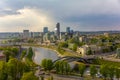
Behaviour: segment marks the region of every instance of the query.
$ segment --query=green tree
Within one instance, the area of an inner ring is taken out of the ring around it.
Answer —
[[[33,54],[33,50],[32,47],[29,47],[28,52],[27,58],[30,60],[32,60],[32,57],[34,53]]]
[[[4,54],[6,58],[6,62],[8,62],[9,58],[11,54],[12,53],[8,50],[6,50],[2,53]]]
[[[60,71],[60,61],[56,61],[58,62],[55,62],[54,67],[57,73],[61,72]]]
[[[108,69],[109,73],[108,71],[108,76],[109,76],[111,80],[113,80],[115,73],[115,68],[113,66],[109,66]]]
[[[100,72],[104,78],[106,80],[106,79],[108,76],[109,71],[108,73],[108,67],[107,66],[109,65],[101,65],[100,68]]]
[[[92,77],[93,79],[97,73],[97,70],[95,66],[93,65],[91,65],[90,68],[90,74]]]
[[[81,63],[78,65],[79,72],[81,76],[82,78],[83,76],[86,68],[85,64]]]
[[[64,74],[69,74],[71,70],[70,65],[69,66],[68,62],[64,61],[57,61],[54,65],[54,67],[57,73]]]
[[[41,65],[44,69],[49,71],[53,69],[53,63],[51,59],[43,59],[41,63]]]
[[[7,80],[7,75],[8,77],[7,72],[7,67],[6,62],[2,61],[0,61],[0,80]]]
[[[53,69],[53,63],[51,59],[48,59],[47,62],[46,66],[47,64],[47,70],[49,70],[49,71]]]
[[[79,45],[75,44],[73,46],[73,51],[76,51],[77,50],[77,46]]]
[[[69,74],[70,70],[71,72],[70,64],[69,66],[68,62],[64,61],[65,73],[65,74]]]
[[[39,78],[35,76],[33,72],[26,72],[28,73],[24,73],[21,79],[22,80],[39,80]]]
[[[22,53],[20,57],[21,60],[24,56],[25,58],[25,56],[27,53],[25,49],[23,52],[22,50]]]
[[[21,62],[14,58],[13,58],[9,60],[7,64],[7,73],[12,79],[13,80],[19,80],[23,74],[24,70],[25,72],[25,66],[24,68],[25,65]]]
[[[67,48],[68,47],[68,43],[66,42],[60,42],[58,45],[58,46]]]
[[[14,47],[12,48],[11,49],[12,53],[16,56],[19,52],[19,49],[15,47]]]
[[[119,80],[120,76],[120,69],[119,68],[115,68],[115,75],[118,80]]]
[[[87,52],[87,55],[92,55],[93,53],[90,47]]]
[[[59,65],[60,64],[59,66],[61,75],[62,74],[64,74],[64,61],[60,61]]]
[[[96,44],[98,41],[98,39],[94,38],[93,37],[90,41],[91,44]]]
[[[43,59],[41,62],[41,66],[46,70],[47,70],[47,65],[46,67],[47,61],[47,59]]]

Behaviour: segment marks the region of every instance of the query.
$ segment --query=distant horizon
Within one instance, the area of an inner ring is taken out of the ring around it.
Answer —
[[[79,32],[113,32],[111,31],[116,32],[120,32],[120,30],[107,30],[103,31],[78,31]],[[24,31],[17,31],[15,32],[0,32],[1,33],[22,33]],[[29,32],[44,32],[42,31],[30,31],[29,29]],[[67,32],[65,31],[59,31],[62,32]],[[52,32],[54,31],[49,31]],[[77,32],[77,31],[73,31],[76,32]],[[27,28],[26,30],[28,30]]]

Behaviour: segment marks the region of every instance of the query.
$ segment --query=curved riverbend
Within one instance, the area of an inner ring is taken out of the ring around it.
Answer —
[[[40,64],[43,59],[47,58],[48,59],[52,59],[53,61],[58,59],[59,58],[57,52],[46,48],[38,47],[33,47],[35,55],[34,53],[34,61],[36,64]]]

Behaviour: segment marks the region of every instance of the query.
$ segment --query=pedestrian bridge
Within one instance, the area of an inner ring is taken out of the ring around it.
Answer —
[[[82,62],[88,64],[92,64],[94,62],[92,61],[96,59],[96,57],[92,56],[93,57],[87,56],[89,57],[76,57],[68,56],[64,56],[66,57],[61,57],[58,59],[52,62],[54,62],[54,63],[60,60],[65,60],[63,61],[71,62],[75,61]]]

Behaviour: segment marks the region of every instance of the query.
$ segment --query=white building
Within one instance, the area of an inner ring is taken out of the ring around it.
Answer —
[[[78,53],[83,56],[85,56],[87,54],[88,50],[91,50],[93,54],[96,54],[101,52],[101,47],[94,45],[85,45],[81,47],[78,47],[77,49],[77,53]]]

